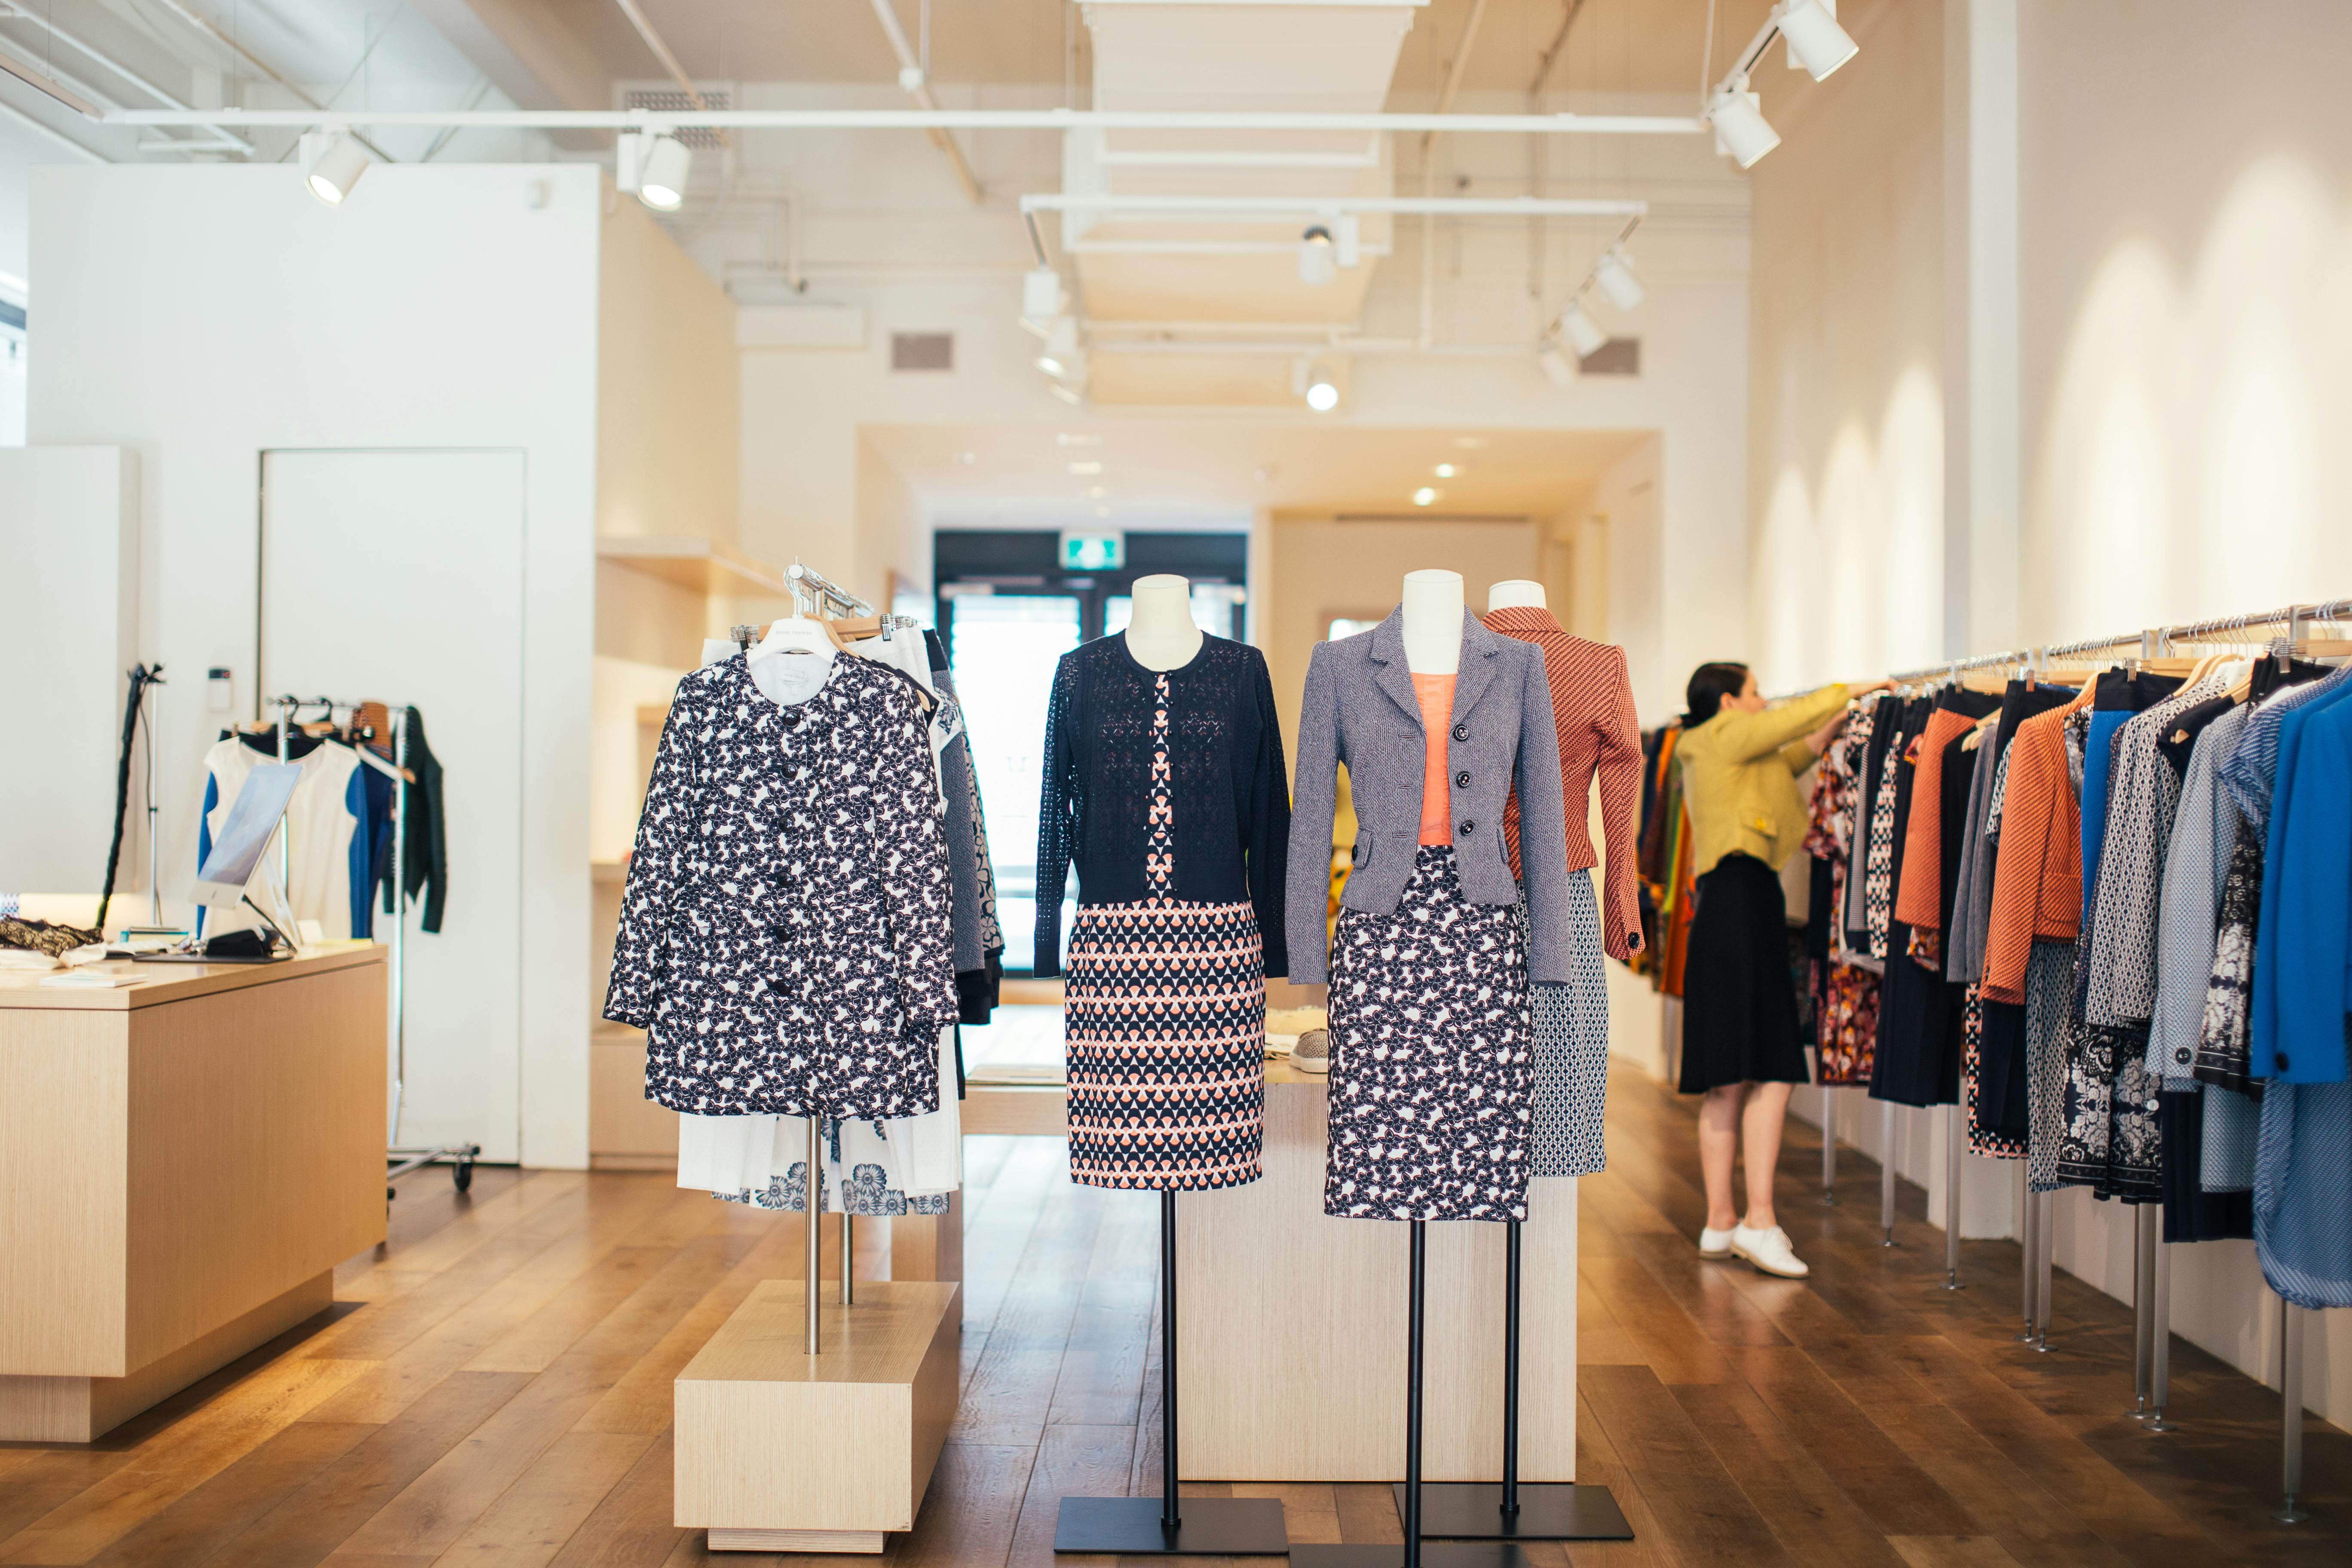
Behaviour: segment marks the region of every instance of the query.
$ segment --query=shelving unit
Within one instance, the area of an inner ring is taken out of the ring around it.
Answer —
[[[608,536],[597,539],[597,558],[713,597],[788,597],[790,590],[784,572],[743,555],[725,544],[706,538]]]

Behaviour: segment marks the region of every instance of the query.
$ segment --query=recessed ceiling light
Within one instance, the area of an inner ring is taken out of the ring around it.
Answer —
[[[959,454],[957,460],[961,465],[969,466],[976,464],[978,459],[977,453],[972,451],[965,451]]]
[[[1075,476],[1081,476],[1099,474],[1103,471],[1103,464],[1097,460],[1071,461],[1067,466],[1067,472]]]
[[[1101,445],[1102,437],[1097,434],[1058,432],[1055,438],[1057,445],[1066,447],[1093,447]]]
[[[1433,475],[1440,479],[1451,479],[1455,477],[1460,471],[1456,465],[1450,463],[1439,463],[1433,467]]]
[[[1104,506],[1099,506],[1095,509],[1095,515],[1098,518],[1108,518],[1110,514],[1110,509]]]
[[[1480,436],[1459,436],[1454,437],[1452,444],[1458,449],[1470,450],[1484,448],[1489,445],[1489,438]]]
[[[1105,487],[1098,485],[1089,487],[1087,493],[1091,499],[1100,499],[1105,496],[1106,492]]]
[[[1425,486],[1415,490],[1412,497],[1412,503],[1419,507],[1428,507],[1442,498],[1443,492],[1433,488]]]

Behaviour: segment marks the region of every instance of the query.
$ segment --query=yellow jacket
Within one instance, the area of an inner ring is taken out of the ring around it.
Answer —
[[[1682,769],[1695,845],[1692,875],[1702,877],[1727,855],[1745,852],[1778,870],[1802,842],[1810,816],[1793,781],[1816,760],[1801,739],[1821,726],[1847,703],[1848,689],[1841,683],[1753,714],[1727,708],[1680,736],[1675,757]]]

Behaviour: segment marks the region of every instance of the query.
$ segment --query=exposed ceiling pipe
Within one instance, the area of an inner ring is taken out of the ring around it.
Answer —
[[[0,18],[25,22],[40,28],[57,41],[91,59],[116,77],[173,109],[186,110],[191,106],[125,64],[46,16],[36,13],[19,4],[0,7]],[[214,136],[234,149],[252,155],[257,150],[252,142],[214,127]],[[205,142],[190,142],[191,150],[212,150]]]
[[[1545,91],[1550,75],[1563,51],[1570,32],[1586,0],[1568,0],[1563,16],[1550,42],[1540,55],[1528,90],[1531,98]]]
[[[321,105],[242,44],[181,0],[160,0],[166,9],[242,58],[311,109],[325,112]],[[360,144],[383,163],[396,162],[377,144],[350,126],[343,126]],[[215,125],[226,122],[210,120],[175,120],[153,121],[149,123]],[[128,113],[180,111],[122,111]],[[326,121],[310,121],[322,126]]]
[[[1022,195],[1021,210],[1089,211],[1178,215],[1236,215],[1312,216],[1361,213],[1393,215],[1515,216],[1532,216],[1636,217],[1646,215],[1649,204],[1637,198],[1420,197],[1145,195],[1040,193]]]
[[[910,44],[891,6],[891,0],[871,0],[872,7],[899,62],[899,83],[923,110],[935,110],[937,107],[929,89],[926,68]],[[958,181],[970,201],[978,204],[983,199],[982,188],[957,142],[944,127],[929,127],[930,141],[949,159]]]
[[[649,50],[698,110],[708,111],[710,106],[674,54],[634,0],[616,0],[617,5]],[[731,147],[732,143],[722,131],[720,137],[721,145]]]
[[[1419,341],[1426,345],[1433,340],[1434,300],[1434,215],[1425,216],[1421,227],[1419,299]],[[1438,115],[1449,115],[1483,18],[1487,0],[1475,0],[1437,102]],[[1432,196],[1433,168],[1432,153],[1434,130],[1423,132],[1419,147],[1422,195],[1425,200]]]
[[[43,94],[89,118],[101,120],[107,111],[59,81],[26,63],[19,61],[5,54],[0,54],[0,72],[16,79]]]
[[[1527,92],[1527,107],[1529,113],[1537,112],[1551,75],[1563,51],[1570,30],[1586,0],[1567,0],[1560,22],[1551,40],[1539,56]],[[1545,234],[1539,225],[1531,225],[1528,239],[1528,295],[1539,298],[1548,261]],[[1548,142],[1542,138],[1530,138],[1528,151],[1530,192],[1540,192],[1549,183]]]
[[[249,126],[342,130],[362,125],[558,131],[711,129],[837,131],[926,130],[1045,131],[1347,132],[1405,134],[1416,133],[1685,135],[1708,132],[1707,121],[1697,116],[1587,115],[1571,113],[1511,114],[1342,113],[1303,111],[1135,111],[1073,110],[812,110],[683,111],[515,110],[263,110],[225,108],[201,110],[123,110],[102,116],[110,123],[159,126]]]

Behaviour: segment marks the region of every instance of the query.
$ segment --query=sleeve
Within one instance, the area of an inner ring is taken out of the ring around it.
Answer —
[[[1533,656],[1524,668],[1516,775],[1522,813],[1522,860],[1529,925],[1528,979],[1535,983],[1567,983],[1574,977],[1570,932],[1564,788],[1549,685],[1541,654],[1528,644]]]
[[[346,851],[347,875],[346,900],[350,936],[357,940],[371,937],[373,875],[375,864],[374,813],[370,809],[372,771],[363,763],[355,763],[346,785],[343,805],[352,819],[352,835]]]
[[[944,812],[942,822],[949,857],[955,969],[960,974],[983,968],[978,854],[968,776],[971,767],[968,740],[961,727],[960,707],[942,696],[936,723],[950,735],[937,755],[936,769]]]
[[[646,1029],[656,1008],[665,976],[667,914],[682,892],[695,814],[697,704],[682,682],[665,721],[630,861],[603,1016],[611,1021]]]
[[[1252,784],[1249,823],[1245,837],[1249,891],[1263,945],[1264,973],[1268,980],[1287,975],[1287,934],[1284,906],[1287,892],[1287,861],[1291,816],[1288,780],[1279,721],[1264,656],[1252,648],[1251,678],[1260,740]]]
[[[1780,759],[1792,777],[1801,777],[1819,761],[1818,757],[1803,740],[1790,742],[1780,750]]]
[[[1643,775],[1642,743],[1624,650],[1614,648],[1611,661],[1609,706],[1596,725],[1599,745],[1597,764],[1605,850],[1602,910],[1605,951],[1612,957],[1625,961],[1640,946],[1641,928],[1638,899],[1636,824]]]
[[[1729,762],[1752,762],[1796,744],[1843,708],[1848,700],[1848,688],[1839,683],[1759,712],[1720,711],[1707,723],[1719,755]]]
[[[1339,758],[1335,687],[1328,642],[1317,644],[1310,659],[1302,700],[1286,863],[1285,936],[1287,976],[1295,984],[1328,983],[1327,918]]]
[[[2347,1073],[2347,931],[2352,924],[2352,810],[2347,810],[2347,782],[2352,782],[2352,743],[2347,743],[2347,709],[2341,699],[2306,719],[2291,779],[2283,779],[2273,806],[2268,862],[2279,892],[2274,905],[2266,892],[2255,948],[2258,954],[2277,943],[2266,997],[2258,961],[2253,1069],[2290,1083],[2342,1083]],[[2272,1026],[2264,1028],[2265,1002]]]
[[[210,857],[213,842],[213,815],[218,809],[220,794],[218,777],[208,766],[199,824],[197,867],[199,872]],[[196,908],[195,931],[199,937],[203,936],[207,908],[200,903]]]
[[[940,819],[940,791],[925,719],[912,689],[895,689],[887,698],[888,718],[878,727],[872,815],[879,855],[880,890],[890,918],[903,1040],[926,1040],[935,1047],[939,1031],[958,1021],[958,994],[954,977],[951,893],[947,843]]]
[[[2004,788],[1981,984],[1984,1000],[2013,1005],[2022,1005],[2045,857],[2053,826],[2056,758],[2050,754],[2056,731],[2031,726],[2021,727],[2007,758],[2012,767]]]
[[[1075,655],[1065,655],[1059,664],[1049,700],[1043,749],[1043,776],[1039,817],[1033,974],[1041,979],[1060,975],[1061,916],[1066,874],[1073,855],[1082,802],[1073,736],[1076,714],[1078,667]]]

